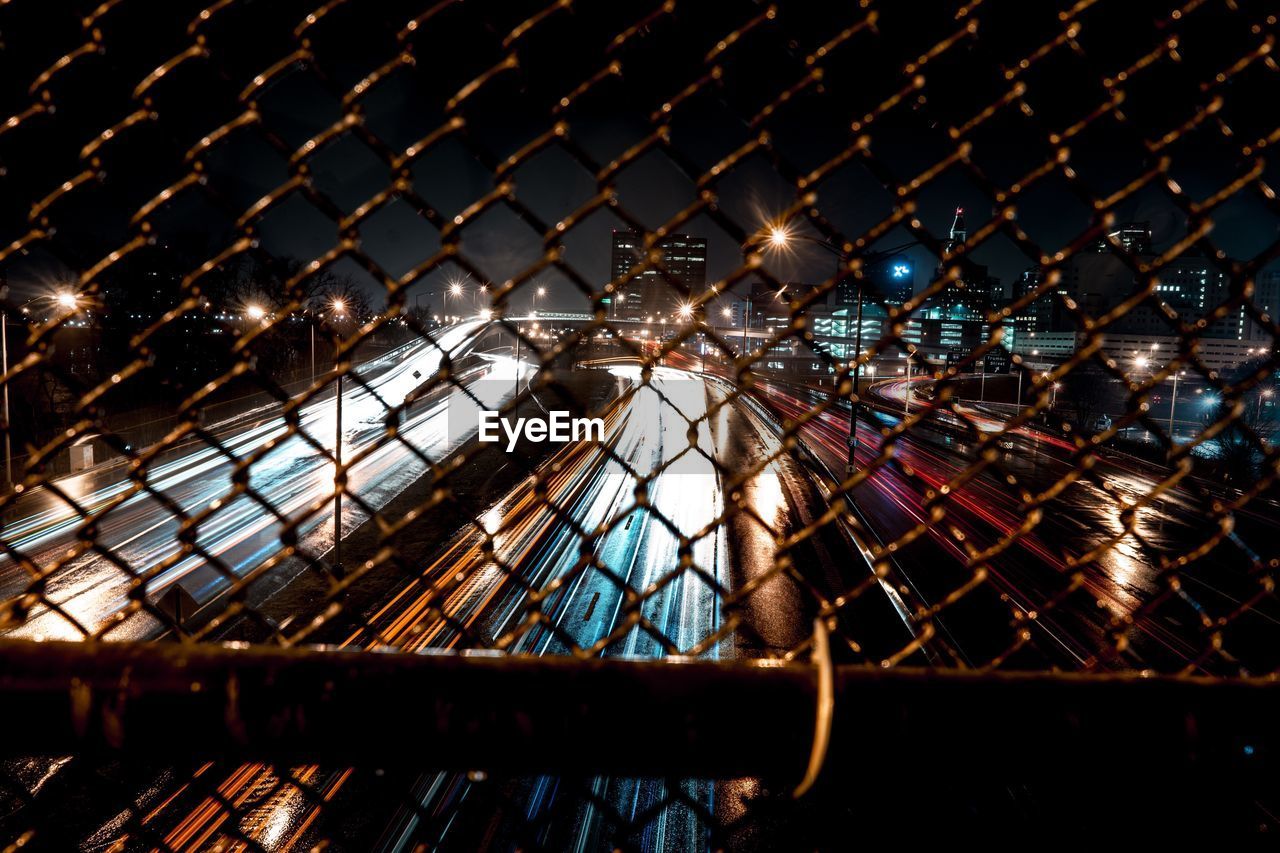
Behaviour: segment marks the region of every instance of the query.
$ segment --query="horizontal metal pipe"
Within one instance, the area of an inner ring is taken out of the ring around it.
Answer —
[[[82,754],[144,758],[216,758],[495,771],[715,777],[768,776],[799,779],[807,762],[814,734],[816,677],[812,666],[761,661],[577,659],[476,654],[415,654],[203,645],[0,641],[0,700],[9,722],[0,736],[0,755]],[[1261,771],[1273,763],[1280,717],[1280,682],[1159,677],[985,673],[844,666],[835,669],[835,713],[825,775],[883,779],[946,769],[984,776],[1057,772],[1096,772],[1107,765],[1145,774]]]

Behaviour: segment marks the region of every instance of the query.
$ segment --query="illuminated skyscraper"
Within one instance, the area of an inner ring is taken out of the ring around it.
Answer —
[[[994,302],[1002,302],[1004,297],[1003,287],[999,280],[989,275],[987,267],[969,262],[963,265],[964,271],[961,278],[948,284],[941,293],[929,300],[923,316],[954,321],[984,319]],[[942,247],[945,256],[937,274],[943,276],[951,256],[962,249],[968,236],[963,207],[956,207],[948,238]]]
[[[653,266],[622,284],[615,296],[611,316],[623,319],[642,320],[674,315],[688,296],[698,296],[705,289],[706,275],[707,239],[676,233],[657,244],[660,261],[666,272],[666,276]],[[643,260],[644,244],[642,235],[628,230],[615,230],[612,235],[610,275],[614,282],[622,281]]]

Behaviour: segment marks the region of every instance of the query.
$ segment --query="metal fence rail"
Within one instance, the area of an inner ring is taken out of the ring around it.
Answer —
[[[22,742],[5,745],[12,754],[77,754],[175,760],[251,760],[293,764],[307,762],[512,773],[609,774],[628,776],[763,777],[799,782],[810,755],[819,701],[819,669],[802,664],[604,659],[582,662],[562,658],[438,653],[418,655],[259,648],[228,650],[212,646],[51,644],[34,653],[27,643],[7,642],[0,649],[8,708],[27,723]],[[831,772],[883,779],[914,775],[925,762],[937,773],[1001,779],[1031,773],[1079,773],[1103,760],[1141,769],[1141,776],[1175,773],[1264,773],[1273,754],[1278,691],[1275,680],[1061,675],[843,666],[833,669]],[[608,743],[621,730],[635,732],[628,749],[596,753],[564,749],[565,742]],[[997,738],[1036,742],[1037,750],[991,754],[985,745]],[[725,714],[726,708],[755,707],[760,716]],[[769,720],[770,738],[758,739],[759,717]],[[183,736],[189,726],[202,736]]]
[[[5,447],[18,461],[0,498],[0,692],[18,720],[1,742],[6,843],[187,850],[487,844],[555,849],[560,844],[750,848],[782,826],[849,818],[754,805],[705,779],[784,778],[785,795],[827,773],[903,779],[932,764],[1001,779],[1063,766],[1076,779],[1108,760],[1132,774],[1255,778],[1274,741],[1280,455],[1265,413],[1279,367],[1276,308],[1264,294],[1278,261],[1276,9],[1259,0],[1020,2],[696,3],[214,2],[48,4],[0,1],[0,257]],[[603,419],[609,441],[508,454],[451,430],[440,412],[464,398],[511,416],[556,406]],[[930,358],[919,325],[934,306],[973,304],[991,257],[1020,257],[1036,276],[982,311],[980,341]],[[1221,299],[1186,318],[1164,286],[1191,252],[1226,283]],[[1110,305],[1072,295],[1083,256],[1107,257],[1133,283]],[[1016,341],[1046,311],[1081,337],[1071,353],[1048,364]],[[889,299],[874,270],[897,243],[927,260],[916,292]],[[1140,315],[1171,345],[1131,358],[1107,353],[1107,338]],[[1178,221],[1154,250],[1125,243],[1119,227],[1153,204]],[[1258,344],[1235,370],[1220,368],[1204,342],[1228,320]],[[691,288],[668,243],[705,233],[712,281]],[[1179,381],[1200,391],[1202,428],[1172,437]],[[267,397],[278,405],[248,422],[210,422],[224,400]],[[636,233],[635,259],[600,273],[601,242],[622,229]],[[933,213],[956,192],[990,203],[951,231]],[[164,436],[139,445],[111,425],[167,410]],[[653,319],[621,317],[619,299],[642,292],[680,309]],[[748,332],[751,284],[770,288],[774,320]],[[112,476],[79,472],[88,443],[120,463]],[[639,399],[661,411],[665,441],[651,454]],[[986,358],[1013,348],[1011,373],[988,381]],[[59,823],[97,791],[111,804]],[[1271,791],[1236,798],[1271,816]],[[558,787],[538,772],[599,778]],[[848,294],[838,332],[825,302]],[[1036,744],[1025,754],[991,749],[1009,739]],[[1160,447],[1125,442],[1138,424]],[[1102,427],[1101,387],[1118,401]]]

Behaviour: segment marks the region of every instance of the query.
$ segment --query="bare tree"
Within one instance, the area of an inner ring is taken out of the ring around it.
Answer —
[[[1105,413],[1111,377],[1095,365],[1086,363],[1069,372],[1063,379],[1062,396],[1073,411],[1075,420],[1075,428],[1085,434],[1094,432],[1094,425],[1098,417]]]

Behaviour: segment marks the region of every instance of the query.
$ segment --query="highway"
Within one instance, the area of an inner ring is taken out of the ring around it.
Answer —
[[[793,584],[770,574],[779,542],[825,509],[809,475],[780,447],[777,423],[818,412],[800,431],[807,450],[832,471],[843,471],[848,431],[848,404],[827,405],[827,391],[769,380],[758,383],[751,397],[773,417],[730,397],[725,384],[685,369],[658,368],[646,387],[634,366],[614,366],[604,444],[566,444],[538,467],[541,485],[525,477],[423,561],[423,570],[368,613],[362,624],[329,640],[345,648],[416,650],[492,647],[525,654],[729,657],[787,653],[807,637],[814,605]],[[1200,652],[1200,625],[1153,618],[1128,628],[1122,657],[1103,656],[1110,619],[1138,608],[1160,590],[1160,552],[1203,534],[1194,497],[1179,487],[1159,507],[1138,514],[1135,538],[1118,519],[1117,495],[1148,493],[1161,479],[1154,467],[1108,457],[1094,467],[1113,492],[1083,481],[1053,498],[1074,508],[1031,517],[1024,503],[1075,469],[1074,446],[1057,435],[1022,427],[984,470],[967,480],[979,435],[1002,428],[998,414],[965,410],[978,432],[949,415],[936,414],[894,439],[909,385],[895,379],[875,385],[862,420],[857,461],[864,468],[891,454],[852,496],[878,547],[889,542],[903,612],[936,612],[943,665],[1075,669],[1184,666]],[[618,817],[643,828],[628,841],[645,850],[703,845],[701,809],[731,821],[750,783],[682,781],[677,792],[659,780],[591,779],[591,797],[548,776],[514,780],[503,787],[521,818],[485,811],[465,774],[427,772],[412,782],[412,800],[389,813],[378,849],[397,850],[412,842],[466,846],[480,839],[507,846],[591,849],[613,840]],[[202,850],[223,842],[233,849],[300,849],[322,836],[325,815],[362,784],[349,768],[295,767],[288,774],[312,789],[306,797],[269,765],[204,765],[191,774],[165,770],[148,789],[143,826],[174,850]],[[867,582],[867,565],[827,525],[800,562],[814,567],[811,578],[828,593]],[[1186,575],[1219,600],[1240,602],[1251,563],[1219,555]],[[419,474],[389,445],[371,454],[364,484],[383,504]],[[343,416],[352,448],[376,446],[384,406],[369,392]],[[432,356],[423,352],[373,377],[378,396],[395,401],[419,382]],[[406,423],[416,445],[442,451],[451,440],[434,404]],[[116,816],[99,823],[87,846],[131,843]],[[307,470],[317,494],[327,494],[332,468],[315,459]],[[1248,616],[1270,632],[1280,624],[1266,607],[1255,607]],[[882,644],[887,655],[910,639],[901,623]],[[303,423],[325,423],[325,399],[308,406]],[[263,483],[289,491],[296,480],[281,469]],[[267,549],[279,530],[266,527],[248,536]],[[1240,529],[1251,538],[1264,520],[1243,513]],[[326,522],[317,517],[308,534],[325,548]],[[465,346],[469,329],[450,330],[448,346]],[[722,603],[744,587],[753,593],[728,611]],[[728,482],[756,465],[762,468],[745,483]],[[874,584],[859,596],[866,599],[887,599]],[[1114,538],[1122,544],[1095,556],[1090,551]],[[490,378],[518,368],[499,360]],[[657,472],[637,496],[637,476]],[[600,749],[627,749],[626,732],[616,741]],[[1199,671],[1217,671],[1221,662],[1200,661]],[[185,584],[201,577],[198,567],[182,574]],[[296,466],[315,449],[300,446]],[[1003,551],[999,545],[1021,531],[1016,543]],[[937,494],[941,511],[927,508]]]
[[[133,580],[123,567],[75,545],[82,530],[92,524],[98,548],[109,552],[145,581],[145,595],[153,602],[177,582],[201,605],[240,578],[262,569],[279,552],[284,518],[297,524],[298,548],[302,554],[323,554],[333,546],[333,464],[316,447],[291,430],[275,404],[225,429],[212,428],[222,447],[195,442],[188,452],[146,470],[146,483],[164,499],[140,490],[121,464],[61,479],[54,485],[88,513],[84,519],[63,499],[46,487],[23,496],[5,527],[7,545],[25,555],[32,567],[26,569],[9,556],[0,557],[0,596],[12,606],[41,587],[58,610],[34,602],[25,621],[4,631],[7,636],[75,640],[108,626],[110,640],[150,639],[164,627],[142,610],[123,620],[113,618],[129,606]],[[469,347],[483,324],[471,321],[442,331],[438,346],[420,340],[360,369],[369,375],[369,389],[346,379],[341,428],[349,488],[377,509],[422,475],[425,465],[401,443],[385,441],[385,414],[437,370],[444,349],[459,354]],[[429,457],[443,455],[458,438],[447,433],[445,399],[415,410],[400,434]],[[331,450],[338,430],[335,395],[326,392],[301,408],[297,425],[319,445]],[[191,549],[183,551],[178,539],[180,523],[175,511],[191,515],[217,508],[199,527]],[[344,536],[366,520],[362,510],[348,501],[342,520]],[[263,502],[236,489],[237,461],[251,460],[246,484]],[[496,362],[494,370],[512,370],[509,362]]]
[[[466,526],[407,584],[339,642],[344,646],[412,651],[493,645],[524,653],[658,656],[680,654],[711,658],[760,653],[759,645],[741,650],[722,621],[721,600],[731,586],[759,582],[752,608],[735,626],[740,633],[776,643],[798,642],[808,631],[807,613],[789,584],[761,577],[772,565],[775,538],[786,533],[800,503],[804,513],[821,512],[808,479],[786,455],[769,462],[738,497],[774,530],[715,523],[725,510],[724,475],[711,460],[734,472],[775,455],[780,447],[773,428],[744,406],[722,406],[726,391],[681,371],[660,368],[648,386],[640,386],[638,367],[614,367],[619,396],[606,413],[606,440],[602,445],[568,444],[543,465],[549,503],[537,499],[535,486],[528,478],[493,503],[478,525]],[[229,840],[227,801],[241,809],[235,830],[271,850],[304,844],[322,809],[290,787],[279,788],[277,773],[263,764],[233,768],[201,767],[200,775],[219,773],[216,799],[188,780],[167,790],[145,822],[176,850],[199,850],[220,839]],[[508,835],[514,828],[492,816],[466,818],[468,783],[463,775],[427,774],[415,783],[418,803],[395,813],[380,845],[393,850],[410,838],[455,843],[476,831]],[[547,841],[554,847],[589,849],[608,837],[599,808],[543,777],[523,781],[517,796],[531,815],[547,817]],[[621,814],[637,816],[671,796],[662,783],[598,778],[594,783],[599,801]],[[696,843],[701,825],[695,810],[678,803],[647,824],[636,843],[648,849]],[[350,783],[350,770],[303,767],[290,771],[330,799]],[[684,781],[682,795],[705,808],[717,808],[717,785]],[[652,513],[636,506],[635,475],[662,468],[644,494]],[[753,623],[759,613],[794,614],[790,628]],[[575,811],[571,819],[564,816],[566,796]],[[108,825],[95,838],[112,840]],[[626,748],[625,740],[601,748]]]
[[[1058,492],[1049,491],[1081,474],[1073,444],[1053,433],[1027,427],[1012,430],[992,461],[971,478],[966,475],[979,461],[977,447],[982,433],[999,431],[1005,425],[997,414],[962,409],[972,428],[946,412],[934,412],[893,442],[891,459],[853,491],[854,502],[881,541],[912,540],[895,551],[894,560],[908,580],[910,604],[931,609],[975,579],[976,569],[984,582],[942,611],[941,623],[960,665],[996,664],[1016,668],[1098,669],[1148,667],[1175,671],[1190,664],[1200,672],[1230,671],[1242,662],[1197,661],[1208,642],[1200,616],[1208,610],[1230,613],[1259,591],[1252,571],[1276,556],[1263,506],[1237,512],[1235,531],[1222,545],[1182,569],[1189,602],[1173,615],[1120,625],[1125,645],[1121,657],[1098,654],[1113,645],[1111,618],[1122,619],[1168,590],[1160,572],[1216,533],[1205,517],[1205,503],[1183,484],[1170,489],[1152,506],[1135,510],[1128,520],[1122,512],[1156,490],[1169,473],[1159,467],[1104,451],[1093,465],[1091,475]],[[908,382],[897,379],[874,384],[860,424],[857,462],[864,468],[879,458],[904,415]],[[843,471],[848,435],[848,404],[843,402],[824,411],[800,430],[807,443],[833,471]],[[776,382],[763,382],[755,393],[781,416],[795,419],[827,400],[826,393]],[[1265,604],[1247,612],[1242,630],[1267,632],[1273,648],[1280,622]],[[1045,498],[1041,513],[1029,513],[1025,505],[1035,497]],[[924,412],[928,401],[916,398],[909,409],[914,417]],[[943,515],[931,515],[926,502],[939,496]],[[1017,542],[1005,551],[998,546],[1017,534]]]

